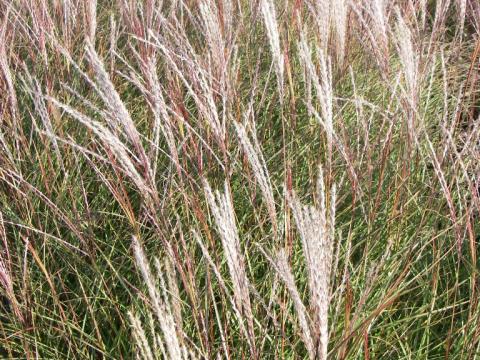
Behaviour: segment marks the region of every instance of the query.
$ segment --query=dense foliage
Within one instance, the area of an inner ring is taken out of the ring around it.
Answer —
[[[340,359],[480,359],[480,314],[479,295],[480,125],[478,91],[480,48],[480,3],[476,0],[309,0],[287,1],[263,0],[0,0],[0,357],[16,359]]]

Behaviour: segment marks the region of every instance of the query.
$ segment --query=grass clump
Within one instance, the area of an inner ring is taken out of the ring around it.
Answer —
[[[61,2],[0,0],[0,227],[0,357],[11,359],[218,359],[477,359],[480,355],[479,259],[480,124],[477,85],[480,56],[480,8],[476,1],[296,1],[140,1],[66,0]]]

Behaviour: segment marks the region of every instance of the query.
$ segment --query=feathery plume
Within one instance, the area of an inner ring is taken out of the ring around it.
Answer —
[[[121,128],[134,147],[137,154],[145,171],[146,178],[148,183],[153,183],[153,177],[149,162],[141,141],[140,136],[130,115],[109,77],[108,73],[105,71],[103,63],[96,52],[91,42],[87,39],[86,51],[91,65],[95,74],[97,85],[97,90],[99,95],[107,106],[109,118]]]
[[[223,35],[220,26],[220,21],[218,15],[218,10],[214,1],[209,0],[200,2],[200,11],[203,20],[205,31],[206,40],[210,48],[212,60],[214,64],[215,69],[219,74],[217,75],[224,74],[225,58],[225,45]]]
[[[160,294],[155,284],[154,278],[142,247],[139,242],[136,236],[132,236],[132,243],[136,262],[147,288],[154,312],[160,325],[166,345],[168,353],[171,359],[183,359],[183,352],[180,344],[181,342],[177,335],[177,331],[174,320],[170,310],[162,299]]]
[[[328,217],[326,206],[326,193],[323,178],[323,172],[320,167],[317,185],[317,189],[318,207],[302,205],[293,191],[289,194],[292,211],[300,236],[307,265],[308,281],[315,328],[314,337],[318,343],[317,350],[320,359],[325,360],[327,356],[328,340],[328,313],[330,290],[330,279],[331,275],[333,242],[334,226],[333,219]],[[333,207],[335,203],[335,191],[331,191],[330,199]]]
[[[90,42],[94,44],[97,22],[97,0],[86,0],[85,3],[85,7],[86,27],[87,25],[86,31],[86,35]]]
[[[263,154],[255,134],[252,135],[253,143],[250,139],[244,125],[235,121],[234,125],[241,144],[248,158],[249,162],[252,167],[254,175],[258,182],[267,206],[270,217],[274,228],[274,233],[278,230],[276,213],[275,204],[272,187],[269,174]]]
[[[93,133],[99,137],[108,149],[112,151],[112,152],[120,163],[124,172],[134,183],[141,192],[147,202],[151,204],[154,198],[155,194],[145,181],[143,177],[139,174],[127,148],[116,135],[100,123],[92,119],[67,105],[60,102],[54,98],[48,97],[48,99],[56,106],[64,110],[68,114],[81,123],[93,131]]]
[[[65,172],[64,162],[60,150],[50,118],[49,114],[45,105],[44,97],[41,91],[40,86],[37,80],[32,78],[27,71],[26,75],[29,88],[28,90],[31,94],[35,109],[39,116],[45,128],[46,133],[52,144],[56,155],[62,169]]]
[[[218,230],[220,235],[223,248],[224,249],[230,274],[233,284],[234,296],[237,307],[245,316],[248,322],[250,335],[253,340],[253,317],[250,300],[248,280],[245,267],[244,259],[242,254],[238,232],[235,222],[235,215],[228,188],[227,182],[225,182],[223,195],[217,190],[214,194],[208,182],[204,179],[204,191]]]
[[[345,54],[346,39],[347,25],[347,21],[348,7],[347,0],[336,0],[332,2],[332,8],[333,20],[335,28],[335,32],[336,42],[335,42],[337,53],[337,59],[342,66]]]
[[[397,8],[398,21],[396,31],[396,35],[398,51],[408,92],[409,95],[415,98],[418,76],[418,57],[414,48],[410,29],[407,25],[399,10]]]
[[[300,57],[302,61],[309,80],[311,81],[315,89],[317,100],[319,101],[320,105],[321,116],[318,115],[311,102],[307,102],[310,111],[314,113],[324,128],[327,136],[327,144],[330,155],[332,150],[332,142],[334,134],[333,121],[333,95],[332,74],[332,70],[330,58],[321,50],[319,50],[320,76],[318,75],[315,64],[313,62],[310,48],[306,41],[303,31],[300,35],[299,49]]]
[[[314,1],[311,1],[308,3],[311,10],[314,14],[318,30],[319,42],[320,49],[325,52],[329,51],[328,50],[328,43],[330,36],[331,12],[332,12],[331,3],[335,1],[325,0],[318,0]]]
[[[276,16],[275,8],[272,0],[261,0],[260,4],[271,49],[274,61],[277,78],[279,94],[280,94],[280,101],[284,100],[283,99],[284,68],[283,56],[280,45],[280,39],[277,21]]]
[[[130,311],[128,314],[132,328],[132,333],[138,348],[140,351],[142,359],[149,360],[154,360],[155,358],[154,356],[146,335],[141,323],[137,316]]]

